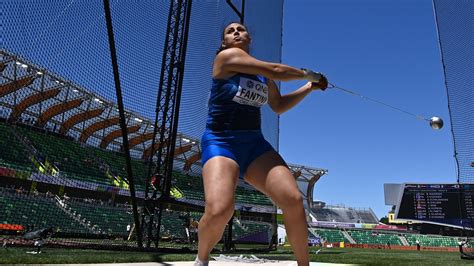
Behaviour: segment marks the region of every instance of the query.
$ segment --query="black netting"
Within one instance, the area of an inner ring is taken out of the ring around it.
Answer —
[[[473,258],[472,244],[473,240],[473,226],[474,216],[472,212],[472,200],[470,184],[474,183],[474,68],[474,56],[472,52],[474,48],[474,2],[467,0],[450,1],[446,0],[433,0],[434,5],[446,85],[448,101],[458,174],[456,182],[466,184],[460,188],[459,210],[461,211],[461,219],[463,228],[460,249],[463,257]]]
[[[8,225],[0,228],[13,228],[0,233],[23,232],[54,228],[53,243],[58,245],[121,246],[136,246],[121,129],[103,5],[102,1],[85,1],[7,0],[2,3],[2,44],[0,54],[0,207],[0,224]],[[185,226],[200,218],[204,201],[202,188],[199,139],[204,129],[211,78],[212,63],[225,25],[232,21],[240,20],[225,0],[217,1],[193,1],[185,66],[171,194],[179,204],[167,205],[161,226],[161,237],[165,245],[176,247],[189,246],[195,236],[194,232],[185,231]],[[151,154],[152,137],[170,3],[169,1],[126,1],[112,0],[110,4],[131,157],[131,162],[138,203],[141,212],[148,173],[148,159]],[[267,245],[270,241],[274,218],[274,205],[264,196],[243,183],[237,188],[236,205],[236,222],[233,228],[233,238],[236,243],[254,243]],[[252,54],[263,60],[279,62],[281,57],[283,0],[246,1],[245,20],[253,37]],[[265,107],[262,113],[262,127],[265,135],[272,145],[278,149],[278,116]],[[241,1],[233,1],[236,7],[241,8]]]
[[[474,55],[472,52],[474,48],[474,2],[469,0],[460,0],[456,1],[442,0],[434,0],[434,4],[438,29],[439,38],[444,68],[450,115],[453,135],[455,146],[456,158],[458,165],[458,182],[463,183],[474,183],[474,177],[474,75]]]
[[[185,76],[180,117],[179,131],[191,136],[199,138],[203,132],[205,124],[201,123],[196,125],[196,121],[205,121],[207,114],[207,102],[211,85],[210,73],[212,73],[212,64],[215,53],[219,47],[224,27],[231,22],[238,22],[239,18],[232,10],[225,1],[204,1],[193,6],[188,47],[188,53],[186,59]],[[251,47],[252,55],[262,60],[277,62],[281,61],[282,31],[282,13],[283,1],[271,1],[272,5],[268,5],[269,1],[246,2],[245,22],[253,39]],[[276,148],[278,147],[278,132],[279,120],[277,115],[266,106],[262,111],[262,129],[268,141]],[[241,1],[233,1],[236,7],[241,7]],[[261,14],[265,14],[264,20]],[[202,20],[204,16],[208,20]]]

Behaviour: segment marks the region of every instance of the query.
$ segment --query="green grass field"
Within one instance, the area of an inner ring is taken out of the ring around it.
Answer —
[[[41,254],[35,255],[25,253],[34,249],[30,248],[9,248],[7,249],[0,249],[0,264],[32,264],[55,263],[109,263],[142,262],[152,262],[189,261],[194,260],[196,254],[172,254],[145,252],[112,251],[96,250],[68,249],[55,249],[45,248]],[[330,248],[326,248],[317,254],[311,254],[311,261],[318,262],[346,263],[372,265],[449,265],[474,264],[474,262],[470,261],[460,260],[459,253],[453,252],[443,252],[384,250],[368,249]],[[291,251],[287,248],[279,248],[279,250],[263,254],[253,254],[260,258],[283,260],[294,260]],[[231,256],[246,255],[251,255],[242,252],[226,253]],[[314,253],[315,249],[310,250]],[[220,254],[212,254],[217,256]]]

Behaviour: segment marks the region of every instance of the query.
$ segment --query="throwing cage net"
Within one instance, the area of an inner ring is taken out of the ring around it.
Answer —
[[[472,185],[474,181],[474,79],[473,75],[474,59],[472,52],[474,48],[474,2],[466,0],[449,1],[445,0],[433,0],[434,5],[445,78],[455,153],[458,174],[457,181],[460,185],[460,199],[464,199],[463,204],[459,203],[462,216],[463,232],[465,239],[460,245],[462,251],[466,257],[474,258],[473,240],[474,216],[472,201]]]
[[[14,245],[31,245],[34,240],[48,238],[47,245],[54,246],[109,248],[162,247],[196,249],[198,222],[203,213],[204,199],[200,158],[200,136],[204,130],[211,79],[212,62],[219,46],[223,29],[229,22],[244,20],[253,38],[251,53],[259,59],[276,62],[281,60],[283,0],[241,1],[193,1],[189,0],[151,1],[95,1],[46,1],[8,0],[3,3],[2,26],[2,45],[0,54],[0,233],[2,238],[12,240]],[[257,248],[270,246],[276,233],[276,208],[270,200],[240,180],[236,195],[236,210],[219,247],[230,249],[241,244]],[[278,150],[279,118],[267,106],[262,111],[262,130],[268,141]],[[171,96],[177,103],[171,113],[177,119],[172,121],[161,115],[167,104],[170,88],[175,85],[180,88],[180,92]],[[172,168],[164,168],[170,177],[157,170],[165,153]],[[178,50],[185,61],[175,63],[176,58],[167,56]],[[147,203],[153,194],[155,198],[150,209]],[[160,201],[162,194],[168,194],[166,200]]]

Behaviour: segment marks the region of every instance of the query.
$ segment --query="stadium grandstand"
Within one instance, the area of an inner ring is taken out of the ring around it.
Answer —
[[[449,235],[443,235],[443,233],[423,230],[425,227],[416,226],[416,223],[401,223],[395,220],[389,219],[385,223],[381,223],[371,208],[357,208],[340,205],[331,206],[320,200],[315,200],[307,210],[311,236],[317,238],[323,246],[328,246],[351,247],[409,249],[416,249],[418,244],[420,249],[427,249],[448,248],[455,252],[461,242],[465,241],[465,237],[458,237],[457,231]]]
[[[454,248],[458,247],[460,242],[465,240],[465,238],[438,235],[440,233],[423,234],[416,228],[412,228],[398,224],[384,224],[378,221],[376,217],[370,209],[359,209],[342,206],[328,206],[323,208],[312,209],[311,214],[310,231],[314,236],[318,237],[323,245],[328,246],[343,246],[351,245],[355,247],[394,248],[416,248],[418,243],[423,249],[438,248]],[[313,219],[317,217],[319,220]]]
[[[321,201],[317,201],[311,209],[313,215],[314,213],[314,218],[313,222],[330,222],[353,223],[378,224],[378,219],[372,209],[357,208],[347,207],[342,205],[338,205],[334,206],[328,205]]]
[[[435,234],[421,234],[415,231],[397,230],[392,229],[375,227],[371,228],[356,228],[352,227],[344,228],[318,227],[313,227],[309,230],[316,236],[320,237],[321,241],[324,246],[338,246],[343,247],[349,245],[355,245],[354,247],[392,248],[402,249],[405,247],[416,247],[418,243],[423,249],[442,248],[457,248],[462,241],[465,241],[465,237],[460,237],[442,236]],[[455,249],[451,251],[457,251]]]

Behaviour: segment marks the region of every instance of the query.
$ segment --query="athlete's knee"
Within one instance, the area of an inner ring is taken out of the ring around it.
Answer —
[[[211,221],[212,220],[218,223],[227,223],[228,221],[232,216],[234,212],[234,204],[232,204],[210,203],[206,202],[205,213]]]
[[[290,192],[292,193],[285,194],[285,196],[280,199],[278,203],[279,207],[283,209],[287,209],[292,208],[290,209],[298,208],[302,206],[303,206],[303,199],[300,193],[298,192]]]

